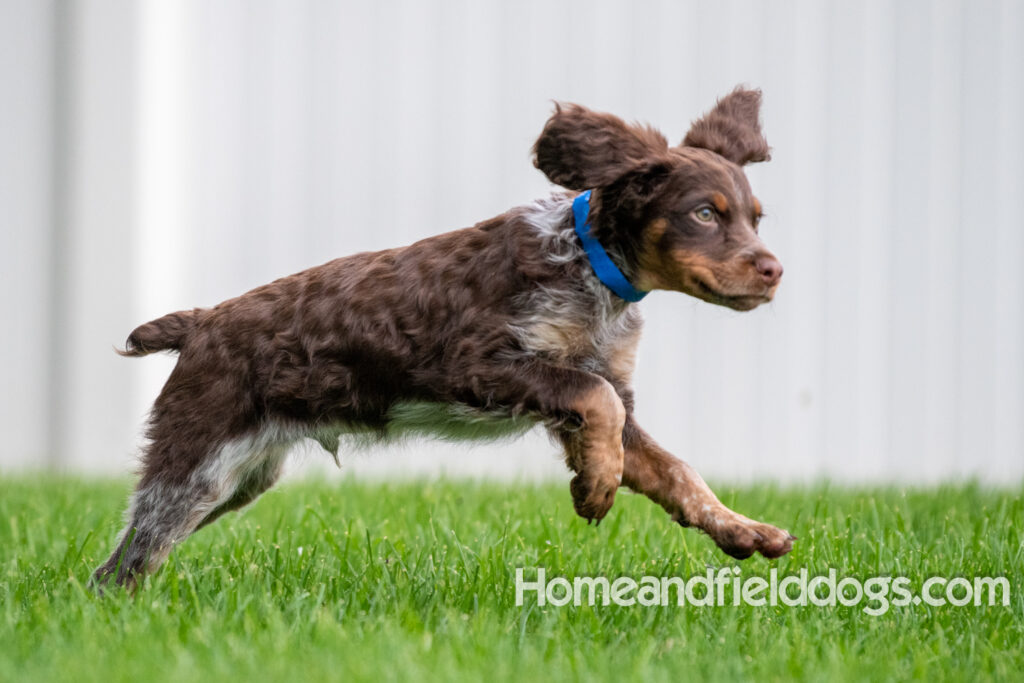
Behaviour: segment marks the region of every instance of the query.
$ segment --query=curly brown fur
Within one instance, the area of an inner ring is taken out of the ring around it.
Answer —
[[[606,185],[633,169],[668,151],[668,142],[661,133],[649,127],[637,125],[630,126],[614,115],[593,112],[576,104],[556,104],[555,113],[548,121],[533,148],[536,167],[544,172],[552,182],[572,190],[582,190]]]
[[[739,165],[770,160],[770,148],[761,132],[759,118],[761,91],[738,88],[720,100],[715,108],[704,117],[693,124],[684,141],[685,145],[708,149]]]
[[[496,438],[516,434],[539,422],[565,447],[568,466],[576,473],[570,488],[578,514],[598,522],[608,512],[620,483],[645,493],[682,524],[703,528],[728,554],[777,556],[790,550],[790,534],[728,511],[689,466],[660,449],[636,424],[631,381],[641,322],[638,306],[619,299],[597,279],[573,230],[572,192],[558,194],[465,229],[432,237],[406,247],[350,256],[286,277],[210,308],[172,313],[138,327],[128,339],[124,355],[140,356],[157,351],[177,351],[178,361],[152,409],[139,479],[118,547],[93,577],[99,586],[111,581],[130,586],[158,567],[174,545],[225,512],[249,503],[277,481],[287,449],[300,438],[313,438],[335,455],[343,438],[394,439],[410,433],[435,433],[446,438]],[[670,148],[661,133],[574,105],[558,106],[535,145],[536,165],[553,181],[573,190],[592,189],[591,223],[595,234],[636,287],[676,290],[744,311],[773,297],[783,270],[756,233],[760,208],[738,163],[768,157],[757,119],[758,93],[736,90],[694,126],[683,145]]]

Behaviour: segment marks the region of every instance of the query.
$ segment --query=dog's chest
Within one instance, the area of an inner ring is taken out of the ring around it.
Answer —
[[[627,378],[631,373],[642,321],[638,308],[618,298],[596,277],[573,227],[572,198],[566,195],[556,195],[524,209],[521,216],[536,241],[535,250],[544,256],[553,274],[548,283],[518,297],[517,305],[519,312],[509,326],[525,352],[559,363],[602,374],[608,373]]]
[[[512,327],[527,352],[561,363],[596,372],[612,371],[618,374],[630,374],[642,322],[638,309],[634,306],[622,305],[599,292],[580,289],[559,291],[546,290],[531,297],[528,313]]]

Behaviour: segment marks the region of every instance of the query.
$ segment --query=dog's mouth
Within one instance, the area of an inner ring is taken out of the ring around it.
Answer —
[[[774,293],[774,287],[761,293],[727,294],[714,289],[701,278],[695,278],[696,290],[695,295],[699,298],[710,303],[727,307],[739,311],[749,311],[764,303],[771,301]]]

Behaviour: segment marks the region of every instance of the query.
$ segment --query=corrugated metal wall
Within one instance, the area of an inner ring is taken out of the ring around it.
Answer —
[[[391,246],[472,223],[548,192],[549,186],[529,162],[529,148],[556,98],[655,123],[672,139],[682,138],[691,120],[739,82],[760,86],[765,92],[764,125],[775,159],[749,172],[768,213],[762,233],[786,265],[785,283],[772,307],[740,315],[673,294],[655,293],[642,304],[648,320],[637,379],[639,416],[653,434],[713,479],[750,478],[931,481],[973,475],[992,481],[1018,480],[1024,473],[1024,242],[1020,205],[1024,189],[1024,2],[474,2],[141,2],[85,0],[68,4],[9,0],[0,7],[0,83],[7,105],[0,111],[3,307],[14,322],[4,335],[3,468],[42,464],[118,472],[128,467],[142,416],[173,360],[120,360],[109,351],[138,323],[173,309],[212,304],[283,274],[350,252]],[[530,476],[561,471],[552,447],[539,436],[504,448],[421,446],[349,463],[357,472],[488,472]]]

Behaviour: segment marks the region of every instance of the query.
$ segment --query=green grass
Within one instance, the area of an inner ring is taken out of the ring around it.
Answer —
[[[319,680],[584,680],[887,679],[1012,679],[1024,672],[1024,508],[1020,488],[998,491],[972,486],[928,490],[754,487],[722,491],[725,502],[753,516],[785,526],[800,537],[792,554],[773,563],[757,557],[742,563],[742,578],[809,569],[812,575],[834,566],[841,576],[905,575],[917,589],[927,576],[1008,576],[1011,586],[1011,606],[904,606],[872,618],[859,607],[562,607],[514,606],[514,567],[544,567],[551,576],[688,576],[737,563],[718,552],[706,536],[671,524],[662,511],[640,496],[621,495],[600,528],[589,527],[573,514],[567,488],[444,482],[396,484],[294,484],[278,488],[241,515],[230,515],[185,542],[135,597],[119,594],[98,598],[84,587],[91,570],[109,552],[128,489],[128,483],[42,478],[0,479],[0,681]]]

